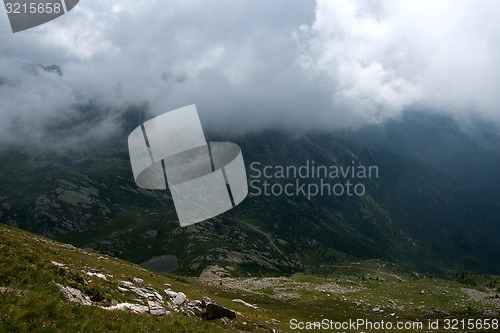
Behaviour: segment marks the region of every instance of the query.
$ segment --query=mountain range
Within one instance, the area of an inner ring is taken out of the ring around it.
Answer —
[[[179,227],[173,203],[167,192],[144,190],[135,185],[131,171],[126,139],[128,132],[147,118],[147,107],[138,105],[124,112],[119,118],[120,130],[107,140],[90,141],[84,146],[53,151],[20,144],[1,148],[0,160],[0,222],[51,237],[84,248],[139,263],[164,255],[176,256],[178,274],[199,275],[209,266],[218,265],[225,275],[280,275],[298,272],[329,273],[338,266],[354,260],[381,259],[403,266],[416,272],[449,276],[465,271],[499,273],[500,237],[500,205],[495,192],[500,164],[498,135],[490,127],[475,133],[459,127],[456,121],[426,112],[409,112],[401,120],[347,131],[325,132],[270,129],[238,134],[212,131],[207,134],[207,141],[228,141],[237,143],[242,149],[249,179],[260,179],[251,165],[298,168],[306,163],[313,163],[317,166],[377,166],[377,177],[350,180],[363,184],[364,195],[318,195],[308,198],[301,193],[290,195],[250,195],[243,203],[219,217],[184,228]],[[62,137],[73,128],[82,129],[101,120],[103,110],[91,105],[78,108],[78,120],[53,122],[50,127],[52,135]],[[267,182],[281,186],[294,182],[321,185],[321,179],[295,179],[270,177]],[[340,179],[325,179],[332,184]]]

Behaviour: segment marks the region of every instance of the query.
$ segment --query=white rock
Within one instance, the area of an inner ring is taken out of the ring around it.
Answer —
[[[92,305],[92,303],[89,297],[83,294],[80,290],[67,286],[67,287],[57,283],[56,284],[61,291],[67,298],[70,301],[78,303],[85,305]]]
[[[57,262],[55,261],[51,261],[52,264],[58,267],[64,267],[66,266],[62,263]]]
[[[187,303],[187,305],[191,307],[203,307],[203,303],[201,301],[197,300],[194,300]]]
[[[177,297],[177,295],[178,293],[171,290],[164,290],[165,294],[171,298],[173,298]]]
[[[135,277],[132,278],[134,279],[132,279],[134,283],[138,283],[141,284],[145,281],[143,279]]]
[[[234,299],[231,301],[242,304],[246,306],[254,309],[258,309],[258,306],[248,303],[240,299]]]
[[[110,310],[116,310],[132,312],[137,313],[148,313],[149,311],[149,307],[144,305],[129,303],[120,303],[116,305],[108,307],[103,307],[103,309]]]
[[[158,292],[154,291],[153,294],[157,300],[158,299],[162,304],[163,302],[163,298]]]
[[[150,291],[146,289],[138,287],[131,287],[130,290],[131,291],[135,293],[139,296],[145,298],[155,298],[155,295]]]
[[[94,276],[101,279],[106,280],[107,280],[107,279],[105,275],[101,273],[87,272],[86,274],[90,276]]]
[[[124,287],[133,287],[134,285],[134,284],[128,281],[120,281],[120,285]]]
[[[191,308],[190,306],[191,311],[196,315],[200,315],[204,312],[203,311],[200,307],[196,306],[192,306]]]
[[[151,315],[160,316],[164,316],[167,312],[159,303],[152,301],[148,301],[149,312]]]
[[[205,297],[202,298],[202,302],[203,306],[207,306],[205,305],[210,304],[212,303],[215,304],[215,302],[211,299],[210,298],[205,296]]]
[[[179,292],[176,297],[172,300],[172,303],[176,305],[180,305],[184,303],[185,302],[187,298],[185,294],[181,292]]]

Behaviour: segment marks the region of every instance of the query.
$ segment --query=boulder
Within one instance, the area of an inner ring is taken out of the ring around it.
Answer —
[[[79,303],[85,305],[92,305],[92,303],[89,297],[85,295],[79,290],[68,286],[64,286],[60,284],[56,283],[61,292],[65,295],[68,300],[74,302]]]
[[[224,307],[212,303],[208,303],[206,307],[206,311],[202,314],[202,317],[207,320],[219,319],[222,318],[235,319],[237,314],[233,311]]]
[[[186,295],[184,293],[180,292],[179,292],[176,297],[172,300],[172,302],[174,305],[178,305],[178,306],[184,303],[187,299]]]
[[[130,312],[142,314],[140,313],[148,313],[149,311],[149,307],[147,306],[137,304],[129,303],[120,303],[118,304],[113,306],[107,307],[103,307],[103,309],[110,310],[117,310]]]

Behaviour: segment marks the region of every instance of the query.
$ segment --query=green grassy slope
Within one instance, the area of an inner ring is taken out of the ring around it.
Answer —
[[[361,261],[335,267],[335,274],[327,276],[296,274],[289,277],[217,278],[202,279],[155,272],[125,261],[85,251],[0,224],[0,332],[240,332],[244,331],[263,332],[295,332],[290,327],[290,320],[305,321],[365,319],[375,322],[420,322],[427,324],[428,320],[439,320],[441,328],[432,332],[450,332],[443,327],[446,319],[487,319],[491,322],[499,319],[500,301],[494,295],[500,292],[500,277],[465,274],[459,278],[461,282],[423,277],[379,260]],[[206,321],[198,317],[174,312],[164,317],[104,310],[96,306],[85,306],[67,301],[54,283],[76,288],[89,295],[95,305],[106,306],[122,302],[136,302],[137,295],[117,290],[121,280],[131,281],[133,277],[144,279],[144,285],[161,292],[169,285],[173,290],[184,292],[190,300],[211,297],[216,303],[237,311],[237,319],[232,321],[222,320]],[[107,281],[85,274],[94,268],[107,276]],[[253,308],[231,301],[238,298],[258,307]],[[498,332],[493,329],[480,329],[466,332]],[[63,263],[66,267],[58,267],[51,262]],[[418,329],[404,332],[425,332]],[[380,332],[374,329],[366,332]]]
[[[78,151],[67,151],[51,154],[23,149],[0,149],[0,222],[75,245],[137,263],[162,255],[176,255],[180,272],[197,277],[207,265],[232,266],[232,275],[291,274],[296,272],[331,273],[328,267],[359,260],[382,259],[425,273],[449,277],[466,270],[481,273],[499,274],[500,239],[500,206],[471,194],[445,172],[408,158],[360,146],[327,133],[299,134],[287,131],[272,130],[233,137],[208,136],[210,141],[227,141],[239,144],[244,154],[249,181],[262,180],[250,166],[254,162],[267,166],[301,166],[307,161],[323,166],[376,165],[380,171],[379,177],[361,181],[367,187],[365,196],[318,196],[308,199],[304,194],[271,196],[249,196],[235,208],[213,219],[185,228],[179,226],[173,202],[166,191],[149,191],[137,187],[132,176],[125,137],[118,137],[103,145]],[[293,184],[298,179],[302,185],[317,185],[320,179],[271,178],[268,183],[275,185]],[[325,181],[332,184],[344,180],[332,178]]]

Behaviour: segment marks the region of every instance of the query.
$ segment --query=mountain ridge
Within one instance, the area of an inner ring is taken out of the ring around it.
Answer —
[[[198,276],[206,266],[214,264],[231,267],[232,274],[288,274],[303,270],[321,271],[320,267],[326,267],[350,260],[384,258],[420,271],[451,276],[467,269],[493,273],[499,271],[496,256],[500,251],[496,238],[499,234],[497,207],[478,200],[453,179],[441,171],[416,160],[362,146],[328,133],[299,133],[295,131],[269,130],[239,136],[208,133],[208,141],[224,140],[239,143],[249,172],[249,164],[256,161],[269,165],[299,165],[308,159],[326,165],[375,164],[379,166],[380,178],[366,180],[367,195],[360,197],[318,197],[311,201],[301,197],[249,197],[241,205],[219,217],[185,229],[178,228],[173,203],[164,192],[140,190],[133,181],[125,141],[126,131],[101,146],[92,146],[92,150],[61,152],[55,155],[12,149],[3,152],[0,157],[3,167],[0,174],[0,221],[54,237],[64,241],[139,263],[159,255],[172,254],[178,256],[180,272]],[[143,109],[130,110],[123,122],[129,127],[145,114]],[[275,246],[271,246],[268,236],[272,236]]]

